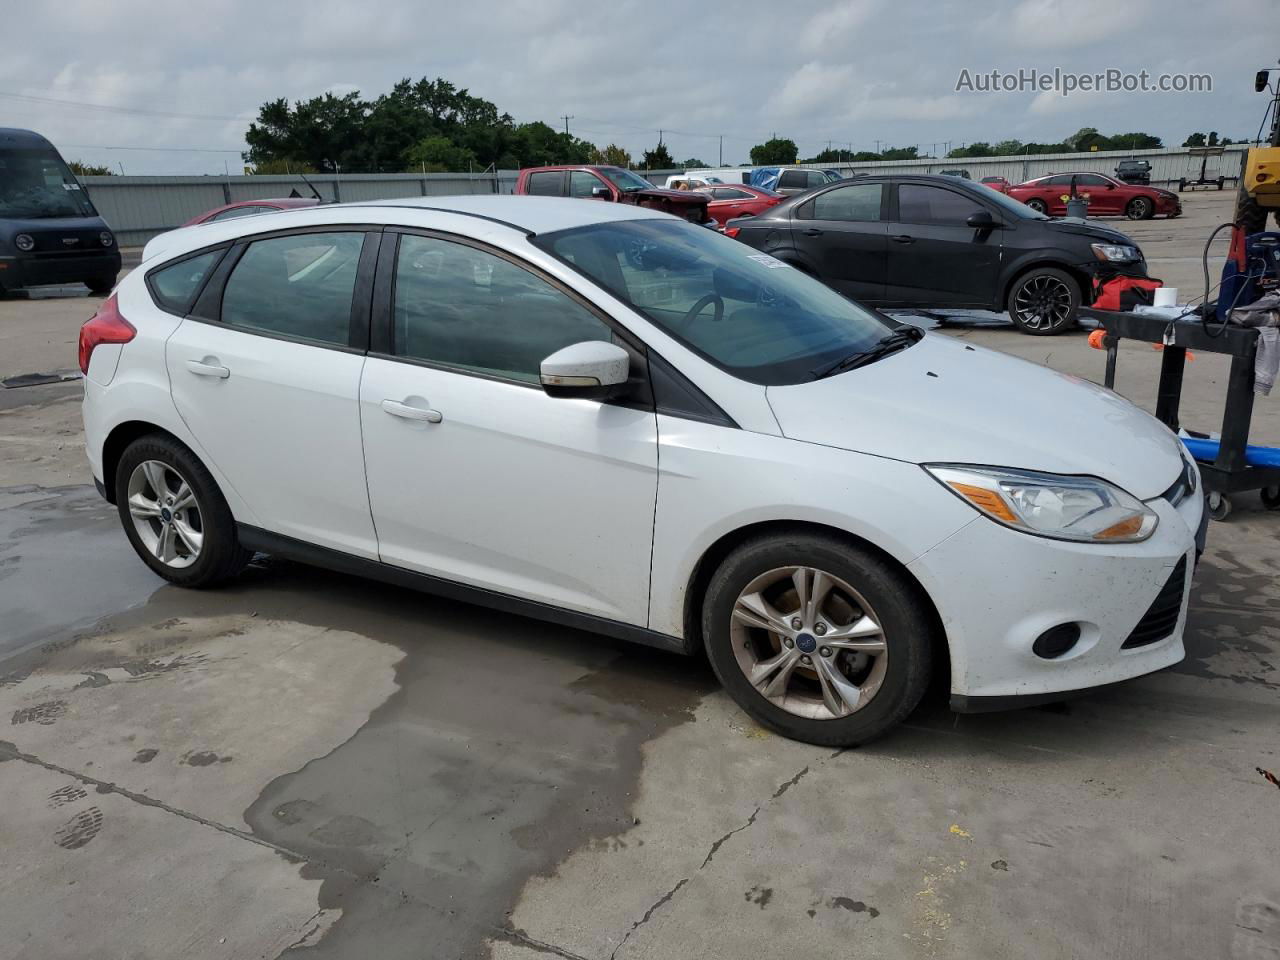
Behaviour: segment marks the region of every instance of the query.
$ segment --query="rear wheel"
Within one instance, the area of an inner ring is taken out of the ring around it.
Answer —
[[[1038,198],[1032,198],[1026,201],[1026,205],[1031,209],[1041,214],[1047,213],[1047,204],[1042,200]]]
[[[1071,276],[1057,268],[1044,267],[1029,271],[1015,282],[1009,293],[1006,306],[1011,319],[1022,332],[1034,335],[1055,335],[1074,325],[1080,301],[1080,288]]]
[[[763,725],[793,739],[826,746],[854,746],[878,737],[905,718],[925,694],[932,667],[932,628],[917,588],[875,554],[829,536],[806,534],[768,536],[748,542],[733,552],[713,575],[703,604],[703,629],[709,659],[726,690],[744,711]]]
[[[172,438],[157,434],[140,438],[127,447],[116,467],[115,484],[117,507],[128,538],[143,562],[164,579],[182,586],[203,587],[237,574],[253,555],[238,544],[233,516],[210,473],[189,449]]]
[[[1128,219],[1133,220],[1141,220],[1150,219],[1154,214],[1154,204],[1149,198],[1143,197],[1135,197],[1127,204],[1125,212]]]
[[[116,275],[86,279],[84,283],[94,295],[104,295],[110,292],[115,285],[116,281]]]

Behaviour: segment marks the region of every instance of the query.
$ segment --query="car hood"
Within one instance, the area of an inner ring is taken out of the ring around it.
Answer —
[[[1168,490],[1182,469],[1181,444],[1167,427],[1122,397],[1086,381],[1000,353],[966,344],[942,334],[927,334],[919,343],[866,366],[810,383],[767,387],[767,397],[785,437],[915,463],[938,462],[979,464],[1102,477],[1144,500]]]
[[[73,233],[79,231],[101,231],[109,229],[100,216],[69,216],[65,217],[33,218],[27,219],[3,218],[3,232],[11,237],[21,233],[33,234],[40,233]]]
[[[1134,240],[1122,232],[1099,225],[1094,221],[1078,218],[1064,218],[1048,220],[1049,228],[1058,232],[1092,238],[1100,242],[1138,246]]]

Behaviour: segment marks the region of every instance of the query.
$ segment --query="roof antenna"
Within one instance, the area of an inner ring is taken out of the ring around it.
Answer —
[[[325,201],[323,197],[312,183],[308,180],[304,174],[300,171],[299,176],[311,191],[319,203],[324,203]]]

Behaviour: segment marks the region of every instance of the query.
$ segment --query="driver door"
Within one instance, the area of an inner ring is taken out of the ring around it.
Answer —
[[[652,404],[550,398],[539,385],[539,365],[547,355],[569,344],[590,340],[621,340],[605,319],[554,282],[506,254],[452,236],[387,232],[378,269],[374,313],[391,321],[388,352],[369,354],[359,390],[369,498],[382,561],[419,572],[642,627],[647,623],[650,560],[657,477],[657,426]]]

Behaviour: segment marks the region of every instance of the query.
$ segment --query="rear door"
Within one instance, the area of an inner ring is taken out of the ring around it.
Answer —
[[[884,300],[888,246],[885,199],[886,188],[882,182],[860,182],[841,186],[822,192],[798,208],[792,224],[792,234],[795,245],[817,269],[821,278],[834,288],[852,298],[872,302]]]
[[[201,448],[266,530],[369,558],[378,555],[364,478],[358,400],[368,330],[369,286],[380,233],[343,225],[268,236],[235,246],[224,260],[189,316],[166,343],[166,364],[175,406]]]
[[[986,210],[999,222],[1001,217],[964,191],[933,184],[907,182],[894,185],[896,199],[889,227],[885,298],[891,302],[927,306],[990,306],[998,298],[996,289],[1001,253],[1000,229],[978,231],[966,224],[969,215]]]
[[[532,172],[528,175],[525,192],[529,195],[554,196],[566,196],[565,184],[567,171],[560,170]]]

